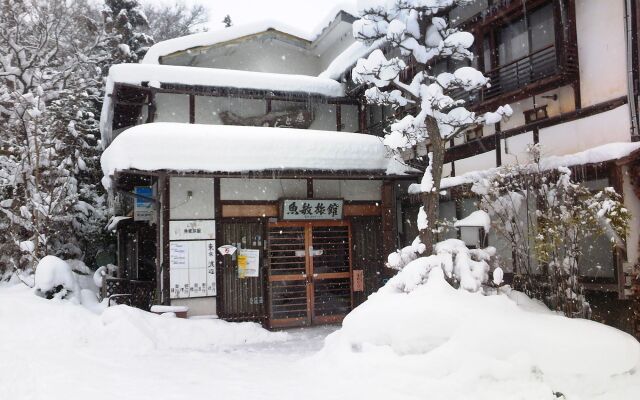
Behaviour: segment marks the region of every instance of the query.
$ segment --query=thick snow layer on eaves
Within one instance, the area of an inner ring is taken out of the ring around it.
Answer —
[[[300,75],[280,74],[222,69],[176,66],[132,64],[119,64],[110,68],[105,90],[105,96],[102,109],[100,124],[103,144],[107,144],[112,122],[111,107],[111,95],[115,83],[122,83],[139,85],[143,82],[148,82],[152,85],[163,83],[244,89],[265,90],[298,93],[306,93],[330,97],[343,97],[345,94],[343,86],[335,80],[324,78]]]
[[[115,171],[129,169],[152,171],[156,170],[220,172],[235,172],[277,170],[338,170],[397,171],[393,163],[398,162],[389,156],[387,150],[379,137],[354,133],[260,127],[166,123],[152,123],[134,127],[122,132],[103,153],[101,160],[105,186],[110,186],[109,178]]]
[[[192,85],[278,91],[285,92],[308,93],[332,97],[344,97],[344,90],[341,84],[331,79],[303,75],[283,74],[221,69],[194,67],[158,65],[126,64],[120,64],[112,67],[109,72],[109,82],[114,83],[140,84],[144,82]]]
[[[318,77],[322,78],[339,79],[346,71],[357,63],[358,59],[367,57],[372,51],[381,47],[386,42],[382,39],[369,44],[367,44],[361,41],[356,41],[335,58],[330,64],[325,71],[322,72]]]
[[[545,158],[540,161],[540,166],[541,170],[550,170],[561,167],[569,167],[581,165],[595,164],[624,158],[640,148],[640,143],[635,142],[624,143],[616,142],[595,147],[578,153],[560,156],[553,156]],[[443,178],[441,182],[441,189],[445,189],[466,184],[471,184],[477,180],[493,176],[497,172],[497,168],[478,171],[473,171],[454,177]],[[420,189],[419,185],[413,184],[409,189],[410,193],[419,193]]]
[[[343,11],[354,16],[357,15],[355,5],[351,2],[345,2],[335,6],[331,10],[312,30],[308,31],[303,30],[292,27],[278,20],[266,20],[258,21],[248,24],[236,25],[226,28],[213,30],[206,32],[193,34],[160,42],[152,46],[146,54],[142,62],[144,64],[159,64],[161,57],[178,52],[199,47],[210,46],[271,30],[278,31],[311,42],[317,39],[326,27],[327,28],[340,12]]]

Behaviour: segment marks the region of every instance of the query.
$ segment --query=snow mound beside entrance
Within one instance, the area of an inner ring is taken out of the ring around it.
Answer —
[[[428,376],[448,376],[472,368],[475,376],[500,378],[505,372],[523,371],[524,377],[534,371],[540,376],[586,376],[603,377],[632,372],[640,366],[640,344],[633,337],[615,329],[592,321],[569,318],[531,307],[531,300],[521,306],[507,295],[490,296],[454,289],[446,282],[441,268],[430,269],[427,278],[408,293],[397,289],[397,282],[404,279],[414,283],[416,269],[411,267],[417,260],[408,265],[390,282],[347,316],[341,329],[328,337],[321,356],[343,358],[347,352],[356,357],[371,357],[368,363],[405,362],[414,362],[416,357]]]

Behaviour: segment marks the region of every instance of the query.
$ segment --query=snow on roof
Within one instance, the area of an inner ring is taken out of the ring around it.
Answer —
[[[620,159],[629,155],[640,148],[640,142],[615,142],[595,147],[578,153],[560,156],[551,156],[540,160],[540,166],[541,170],[546,171],[561,167],[569,167],[581,165],[594,164]],[[470,184],[479,179],[492,176],[497,170],[497,168],[494,168],[481,171],[474,171],[468,172],[459,176],[443,178],[441,182],[441,189],[445,189],[466,184]],[[419,189],[420,185],[412,184],[410,188],[410,193],[419,193]]]
[[[277,170],[363,170],[375,172],[397,171],[396,161],[389,156],[386,148],[379,137],[364,134],[339,132],[262,127],[168,123],[151,123],[133,127],[121,133],[104,152],[101,158],[102,169],[105,176],[102,183],[110,187],[110,177],[116,171],[130,169],[151,171],[156,170],[220,172],[235,172]]]
[[[366,44],[360,41],[356,41],[335,58],[330,64],[325,71],[318,75],[318,77],[332,79],[339,79],[343,73],[356,64],[359,59],[368,56],[372,51],[381,47],[385,42],[384,38],[370,44]]]
[[[167,83],[248,89],[288,92],[306,93],[331,97],[340,97],[345,96],[344,87],[333,79],[301,75],[283,74],[208,68],[160,65],[126,64],[119,64],[110,68],[106,85],[100,125],[103,143],[107,144],[111,123],[111,95],[115,83],[123,83],[139,85],[143,82],[149,82],[154,86],[160,83]]]
[[[141,62],[144,64],[159,64],[161,57],[178,52],[194,48],[213,45],[268,31],[277,31],[291,35],[310,42],[314,39],[314,36],[306,32],[296,29],[276,20],[263,20],[248,24],[243,24],[180,37],[160,42],[151,46]]]
[[[308,42],[314,41],[331,23],[342,12],[356,16],[356,8],[347,3],[337,5],[327,15],[313,30],[309,32],[292,27],[277,20],[265,20],[247,24],[235,25],[227,28],[223,28],[185,36],[160,42],[151,46],[141,63],[146,64],[159,64],[161,57],[178,52],[199,47],[210,46],[269,31],[278,31],[298,38]]]

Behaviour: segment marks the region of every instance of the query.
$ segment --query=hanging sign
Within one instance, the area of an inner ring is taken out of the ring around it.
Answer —
[[[221,255],[232,255],[236,252],[237,248],[231,245],[223,245],[218,248],[218,252],[219,251]]]
[[[260,251],[253,249],[240,249],[239,254],[237,258],[238,266],[238,272],[239,278],[255,277],[259,277],[259,265]]]
[[[286,199],[281,201],[281,220],[341,220],[343,217],[343,200],[333,199]]]
[[[138,186],[134,188],[134,193],[137,197],[135,198],[134,205],[134,221],[151,221],[153,214],[153,204],[151,200],[153,197],[153,188],[145,186]]]

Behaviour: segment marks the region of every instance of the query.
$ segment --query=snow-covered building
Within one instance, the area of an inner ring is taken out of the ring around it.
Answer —
[[[464,186],[478,172],[501,166],[534,162],[527,148],[534,143],[541,146],[543,164],[571,167],[573,177],[595,190],[610,186],[623,196],[625,205],[633,215],[624,249],[612,249],[608,238],[600,237],[585,245],[587,256],[581,260],[581,276],[594,312],[594,317],[628,330],[632,329],[631,301],[640,295],[633,282],[638,273],[640,230],[640,139],[638,112],[640,40],[638,34],[640,3],[626,0],[520,0],[506,1],[474,0],[467,7],[451,10],[450,17],[454,24],[472,33],[475,37],[473,65],[491,79],[491,86],[470,96],[470,109],[477,112],[489,111],[508,103],[514,112],[508,120],[471,130],[448,144],[442,187],[447,189],[440,208],[442,218],[462,219],[476,210],[476,200]],[[398,228],[407,242],[416,235],[415,217],[418,213],[419,199],[408,195],[403,201],[403,225]],[[502,243],[494,234],[489,234],[488,242],[496,248],[506,271],[514,271],[511,247]],[[428,143],[420,143],[404,155],[408,161],[427,155]],[[436,74],[458,66],[436,64],[431,67]],[[478,234],[464,236],[469,245],[476,245],[480,240]],[[635,329],[640,333],[640,321],[637,316]]]
[[[263,320],[274,326],[289,326],[334,321],[384,281],[383,255],[410,242],[417,235],[416,217],[419,205],[409,186],[416,177],[392,161],[377,138],[391,115],[390,109],[363,104],[361,89],[351,82],[351,67],[375,48],[354,40],[351,26],[356,18],[352,12],[339,11],[312,36],[273,22],[193,35],[155,44],[140,64],[115,66],[110,72],[102,122],[105,180],[120,201],[118,220],[120,278],[125,281],[153,280],[161,303],[190,306],[191,314],[216,314],[223,318]],[[639,258],[640,194],[640,125],[638,115],[639,4],[630,0],[474,0],[465,8],[452,10],[451,19],[475,36],[475,66],[491,79],[491,87],[473,95],[471,109],[480,113],[508,103],[514,111],[511,119],[470,131],[448,144],[441,216],[461,220],[475,211],[475,199],[462,189],[470,174],[505,165],[530,162],[527,146],[540,143],[545,162],[569,165],[575,178],[595,189],[613,185],[633,215],[625,249],[612,250],[606,240],[594,239],[583,267],[583,277],[596,317],[622,327],[630,322],[629,302],[634,296],[631,279]],[[340,200],[341,218],[289,221],[287,215],[288,206],[330,206],[321,199]],[[506,271],[512,271],[511,250],[490,233],[487,243],[495,246]],[[342,248],[345,270],[331,265],[337,244],[347,239],[350,246]],[[428,143],[421,143],[403,156],[410,163],[428,153]],[[145,207],[144,190],[154,208],[140,221],[132,200]],[[482,236],[462,233],[469,245],[475,246]],[[432,65],[436,73],[456,66]],[[252,271],[254,252],[258,258],[258,272]],[[210,245],[220,251],[211,256]]]
[[[340,10],[314,35],[303,34],[277,23],[231,28],[171,40],[154,45],[140,64],[115,65],[110,71],[101,122],[104,151],[102,158],[105,184],[113,195],[116,215],[109,227],[118,231],[118,272],[104,281],[105,295],[147,308],[151,302],[189,307],[189,315],[215,315],[228,320],[259,320],[271,327],[299,326],[340,321],[346,313],[382,284],[386,273],[383,254],[394,250],[395,207],[394,186],[416,177],[393,158],[378,136],[367,135],[367,110],[342,82],[321,75],[341,53],[348,51],[354,42],[350,28],[355,16]]]

